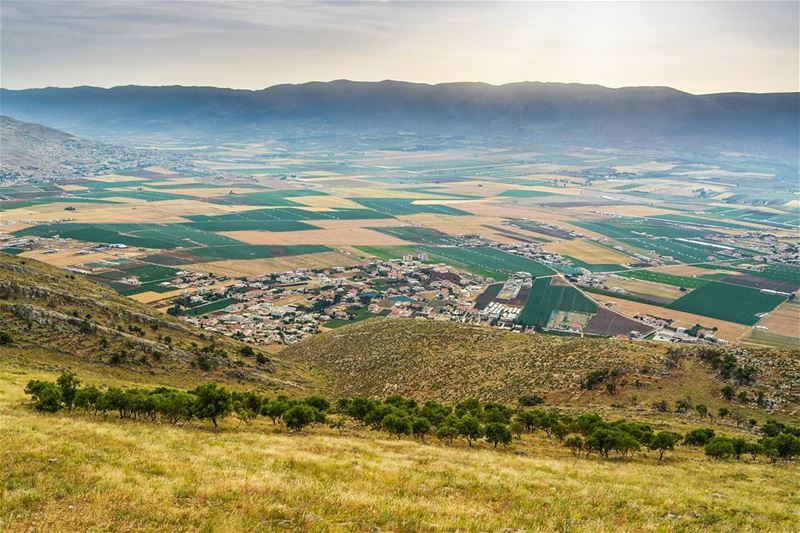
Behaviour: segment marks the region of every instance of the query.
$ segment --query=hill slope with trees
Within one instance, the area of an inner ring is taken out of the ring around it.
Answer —
[[[316,366],[324,373],[332,396],[364,395],[383,397],[393,394],[445,401],[458,401],[472,396],[483,400],[512,402],[527,396],[541,395],[553,404],[611,404],[650,408],[652,403],[664,400],[673,407],[681,400],[740,410],[776,410],[794,413],[800,403],[800,353],[794,351],[742,348],[695,348],[655,343],[518,334],[491,328],[446,322],[406,319],[373,319],[313,337],[280,352],[284,358]]]
[[[307,374],[294,363],[288,364],[264,352],[229,338],[204,332],[186,323],[119,295],[112,290],[82,276],[33,260],[0,254],[0,331],[4,364],[51,371],[92,369],[93,374],[123,376],[130,381],[156,382],[181,385],[198,384],[211,379],[222,382],[274,390],[304,390],[314,385]]]

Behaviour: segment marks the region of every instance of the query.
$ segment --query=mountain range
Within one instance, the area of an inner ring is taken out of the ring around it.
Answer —
[[[634,145],[755,151],[795,155],[800,141],[800,93],[732,93],[695,95],[665,87],[631,87],[614,89],[595,85],[530,82],[494,86],[482,83],[451,83],[432,85],[392,81],[364,82],[340,81],[279,85],[256,91],[205,87],[163,87],[121,86],[108,89],[93,87],[0,90],[0,111],[20,119],[39,122],[80,134],[101,137],[167,135],[188,138],[233,138],[247,135],[374,134],[416,133],[421,135],[464,136],[475,139],[499,138],[567,144],[588,143],[595,146]]]

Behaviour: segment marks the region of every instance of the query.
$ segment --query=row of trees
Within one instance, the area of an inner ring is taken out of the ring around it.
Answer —
[[[313,396],[297,400],[282,395],[272,398],[253,392],[235,392],[214,383],[206,383],[189,392],[169,388],[141,389],[82,387],[75,374],[64,373],[54,382],[33,380],[27,384],[26,392],[32,396],[35,409],[47,412],[78,409],[104,417],[110,412],[117,412],[119,417],[178,424],[192,419],[209,420],[216,429],[221,419],[233,415],[247,424],[260,415],[297,433],[312,424],[326,424],[341,431],[350,422],[398,437],[412,436],[421,440],[434,436],[446,445],[452,446],[456,439],[462,439],[469,448],[482,439],[494,446],[510,444],[514,437],[540,432],[563,443],[576,457],[596,455],[605,458],[615,453],[625,457],[644,448],[658,454],[659,459],[679,445],[704,448],[706,455],[715,459],[767,456],[772,460],[788,460],[800,455],[800,430],[772,420],[762,427],[763,436],[759,442],[716,435],[712,428],[697,428],[684,435],[669,431],[655,431],[650,425],[626,420],[607,421],[594,412],[573,415],[552,409],[522,407],[514,409],[503,404],[469,399],[450,406],[432,401],[421,404],[412,399],[393,396],[382,401],[366,398],[341,399],[333,404],[323,397]]]

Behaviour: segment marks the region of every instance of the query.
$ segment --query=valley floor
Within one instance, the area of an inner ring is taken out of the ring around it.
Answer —
[[[248,427],[230,418],[219,432],[194,423],[184,428],[78,415],[41,415],[29,411],[19,386],[22,376],[3,376],[0,383],[0,529],[7,531],[185,531],[280,530],[481,531],[514,530],[537,531],[797,531],[800,527],[800,471],[798,467],[742,462],[715,462],[683,449],[660,463],[651,453],[624,460],[575,459],[555,442],[528,437],[504,450],[492,450],[484,444],[476,449],[385,438],[365,431],[339,435],[327,429],[313,429],[302,435],[288,435],[264,420]]]

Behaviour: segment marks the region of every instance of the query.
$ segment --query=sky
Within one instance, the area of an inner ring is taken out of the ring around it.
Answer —
[[[475,81],[499,84],[523,80],[592,83],[613,87],[651,85],[669,86],[697,94],[734,91],[763,92],[800,91],[800,1],[785,2],[458,2],[363,1],[353,2],[274,2],[210,1],[0,0],[0,86],[7,88],[138,85],[195,85],[258,89],[278,84],[339,79],[374,81],[389,79],[428,83]]]

